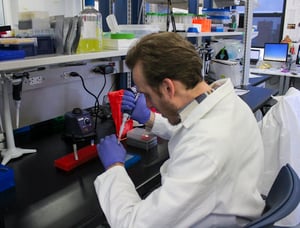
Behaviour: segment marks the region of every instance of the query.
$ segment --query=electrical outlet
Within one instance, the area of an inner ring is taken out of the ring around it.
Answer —
[[[70,74],[72,72],[63,72],[62,76],[61,74],[62,78],[67,79],[69,79],[71,77]]]
[[[29,85],[32,85],[30,86],[40,84],[43,82],[43,77],[41,76],[35,76],[33,77],[29,77],[28,82],[29,80]]]

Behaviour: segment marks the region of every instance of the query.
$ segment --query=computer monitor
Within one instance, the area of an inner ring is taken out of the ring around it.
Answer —
[[[250,64],[252,65],[256,65],[260,58],[260,50],[258,49],[251,49],[250,52]]]
[[[263,60],[266,61],[287,62],[288,53],[288,49],[289,45],[286,43],[265,43],[264,46],[264,53]]]
[[[296,64],[299,65],[300,65],[300,45],[299,45],[296,59]]]

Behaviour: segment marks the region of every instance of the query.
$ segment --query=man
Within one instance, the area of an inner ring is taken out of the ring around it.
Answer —
[[[164,227],[231,227],[239,227],[260,215],[265,205],[257,189],[257,183],[263,166],[263,146],[258,126],[253,114],[249,108],[235,93],[232,84],[229,79],[221,80],[209,85],[203,80],[201,60],[192,44],[177,34],[165,32],[145,36],[136,45],[130,49],[126,58],[126,63],[133,73],[133,78],[138,90],[145,96],[140,96],[135,104],[133,94],[126,91],[123,98],[122,109],[133,109],[132,118],[144,124],[157,135],[168,140],[169,159],[161,166],[161,186],[150,194],[147,198],[142,200],[137,193],[124,167],[125,150],[114,135],[101,139],[97,147],[99,156],[106,170],[95,181],[95,186],[99,201],[109,223],[113,227]],[[160,114],[151,112],[153,106]]]

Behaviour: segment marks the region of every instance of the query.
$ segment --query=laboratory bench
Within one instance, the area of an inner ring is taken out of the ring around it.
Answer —
[[[293,82],[296,78],[300,78],[300,67],[298,66],[296,66],[296,68],[290,71],[286,72],[284,72],[280,69],[274,68],[266,69],[254,68],[250,68],[250,72],[253,74],[256,74],[261,76],[263,75],[270,76],[274,78],[276,77],[279,78],[279,93],[280,95],[284,95],[287,91],[290,86],[291,86],[291,82]]]
[[[262,84],[271,79],[271,76],[269,75],[255,75],[254,77],[252,76],[249,77],[249,85],[253,86],[257,86],[264,85]]]
[[[106,220],[98,202],[93,183],[97,176],[102,173],[104,169],[99,159],[95,158],[69,172],[58,169],[54,165],[54,160],[73,152],[72,144],[63,139],[61,129],[57,121],[50,120],[31,126],[30,130],[22,132],[14,132],[15,143],[17,147],[36,149],[36,153],[23,155],[10,161],[7,166],[13,169],[15,178],[15,187],[0,193],[0,228],[24,228],[83,227],[87,228],[105,224]],[[129,175],[133,181],[140,196],[144,197],[160,184],[159,168],[168,157],[167,148],[167,142],[159,140],[159,144],[149,154],[134,148],[127,147],[128,151],[141,155],[142,160],[127,169]],[[23,60],[4,61],[0,62],[0,73],[3,78],[9,73],[24,69],[31,69],[36,67],[75,63],[85,61],[112,58],[122,59],[127,54],[127,50],[118,50],[74,55],[45,55],[37,57],[29,57]],[[250,91],[241,97],[254,112],[262,107],[276,92],[270,89],[254,87],[257,83],[250,80],[250,84],[244,88]],[[100,123],[97,132],[98,138],[115,132],[113,122],[108,120]],[[86,146],[91,142],[80,142],[78,148]],[[124,67],[120,61],[120,71]]]
[[[272,98],[272,96],[274,96],[278,94],[278,90],[266,88],[259,87],[255,86],[248,85],[246,86],[242,86],[241,89],[248,90],[249,92],[244,94],[240,96],[249,106],[254,113],[259,110],[263,110],[262,109]]]
[[[0,227],[11,228],[17,228],[65,227],[97,227],[98,225],[106,223],[105,217],[99,205],[93,183],[97,176],[102,173],[104,169],[99,159],[95,158],[80,166],[68,172],[59,169],[54,166],[54,161],[68,154],[73,152],[72,143],[64,139],[62,132],[62,124],[56,119],[32,125],[28,131],[15,132],[15,142],[17,147],[37,149],[36,153],[24,155],[9,162],[7,166],[14,170],[15,180],[15,187],[0,193]],[[142,156],[140,161],[127,169],[127,170],[135,185],[139,194],[143,198],[160,184],[160,178],[159,169],[163,162],[168,158],[167,145],[167,141],[159,140],[158,146],[146,152],[132,147],[125,146],[128,152]],[[263,106],[271,97],[276,91],[269,89],[248,85],[243,88],[250,91],[240,97],[249,105],[253,112],[254,112]],[[100,121],[97,131],[97,137],[102,137],[115,132],[114,124],[112,120]],[[78,142],[78,148],[84,147],[89,145],[91,141]]]
[[[271,97],[279,94],[279,90],[275,89],[267,88],[265,88],[265,82],[271,79],[273,77],[269,75],[257,75],[254,77],[249,77],[249,85],[246,87],[250,87],[253,88],[249,91],[253,94],[246,94],[240,97],[246,101],[246,102],[250,107],[254,113],[259,110],[261,111],[262,115],[266,115],[265,114],[270,108],[272,106],[276,103],[276,100]]]
[[[98,202],[93,183],[97,176],[102,173],[104,169],[98,157],[91,160],[86,163],[79,166],[68,172],[59,169],[54,166],[54,160],[60,158],[73,151],[71,143],[64,139],[59,129],[53,125],[53,121],[46,121],[45,123],[33,127],[30,131],[15,134],[15,138],[16,146],[37,149],[37,153],[25,155],[10,162],[6,165],[14,170],[15,180],[15,187],[0,193],[0,227],[10,228],[65,227],[94,227],[106,221]],[[128,151],[135,154],[139,154],[142,158],[139,162],[131,167],[127,168],[129,174],[137,188],[138,192],[142,198],[150,192],[156,186],[160,184],[159,168],[168,156],[166,142],[160,140],[157,147],[147,152],[148,154],[144,157],[145,151],[138,150],[134,148],[126,147]],[[106,120],[99,124],[97,133],[99,137],[114,133],[114,125],[112,120]],[[89,141],[78,142],[79,148],[84,147],[89,145]]]

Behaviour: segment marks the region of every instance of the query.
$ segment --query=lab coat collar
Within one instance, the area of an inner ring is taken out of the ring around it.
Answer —
[[[188,128],[196,122],[197,120],[201,118],[207,113],[225,96],[230,93],[234,93],[234,89],[230,79],[221,79],[211,84],[211,86],[215,91],[209,95],[207,95],[200,103],[196,100],[194,100],[185,107],[179,113],[182,123],[184,127]],[[197,112],[197,116],[192,115],[195,108],[200,109],[200,113],[198,110]],[[191,115],[195,117],[196,118],[187,118]]]

